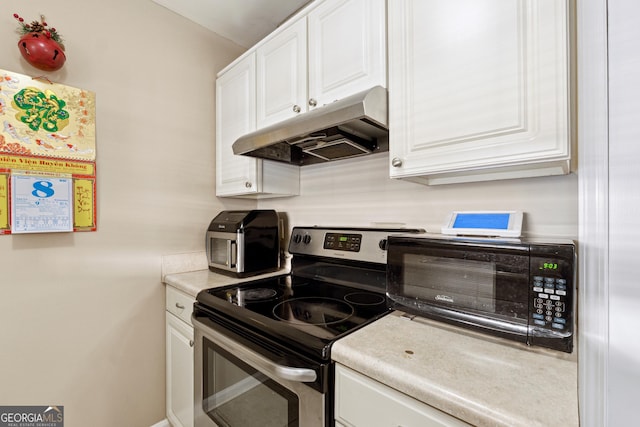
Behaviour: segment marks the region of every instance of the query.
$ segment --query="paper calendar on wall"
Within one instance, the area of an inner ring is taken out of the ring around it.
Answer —
[[[0,234],[76,231],[95,231],[97,227],[96,220],[96,174],[95,93],[0,69]]]

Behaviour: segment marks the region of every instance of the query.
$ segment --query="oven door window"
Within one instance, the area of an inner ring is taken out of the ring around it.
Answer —
[[[298,416],[299,401],[297,395],[207,339],[203,337],[203,399],[202,406],[205,413],[220,427],[299,427]]]

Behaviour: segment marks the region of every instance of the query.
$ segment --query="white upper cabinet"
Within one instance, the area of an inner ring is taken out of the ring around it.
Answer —
[[[309,38],[309,71],[308,86],[309,96],[308,103],[310,107],[324,105],[377,85],[386,87],[386,0],[327,0],[308,14]]]
[[[239,137],[375,86],[386,86],[386,0],[316,0],[220,73],[216,82],[216,196],[239,197],[279,197],[299,194],[299,167],[291,165],[233,154],[232,145]]]
[[[305,15],[296,18],[292,23],[288,23],[261,42],[256,48],[257,62],[257,129],[262,128],[375,86],[386,86],[386,0],[325,0]]]
[[[404,178],[430,184],[564,174],[570,171],[571,147],[571,127],[569,6],[566,0],[395,0],[389,2],[388,19],[389,43],[389,73],[390,175],[394,178]]]
[[[299,193],[299,168],[291,165],[261,160],[250,157],[234,155],[232,145],[237,138],[256,129],[256,64],[255,53],[247,56],[220,75],[216,81],[216,196],[269,197],[295,195]]]
[[[257,127],[262,128],[291,117],[307,110],[307,30],[306,19],[302,18],[297,21],[283,31],[275,35],[256,49],[257,61]]]

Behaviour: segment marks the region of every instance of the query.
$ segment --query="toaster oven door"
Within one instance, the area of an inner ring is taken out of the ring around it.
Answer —
[[[206,235],[206,250],[209,267],[236,273],[240,273],[244,271],[244,235],[241,233],[229,233],[208,231]]]

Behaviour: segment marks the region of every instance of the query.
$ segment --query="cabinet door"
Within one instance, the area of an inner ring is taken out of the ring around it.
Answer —
[[[257,128],[261,128],[297,115],[307,111],[307,45],[306,18],[301,18],[257,48]]]
[[[436,409],[341,365],[336,364],[335,375],[335,410],[336,426],[343,425],[355,427],[378,427],[401,426],[440,427],[463,427],[469,425],[458,419]]]
[[[258,192],[258,169],[257,160],[249,157],[233,155],[232,145],[238,137],[256,130],[256,91],[256,74],[255,53],[245,58],[218,78],[216,82],[216,194],[220,196],[253,193]]]
[[[193,332],[193,328],[170,313],[166,311],[166,394],[167,418],[174,427],[193,427],[194,411],[194,389]]]
[[[279,197],[299,194],[299,167],[287,164],[257,159],[246,156],[234,155],[232,145],[241,136],[256,130],[256,65],[255,52],[252,52],[216,79],[216,195],[235,197]]]
[[[311,12],[308,17],[309,35],[309,104],[325,105],[349,95],[377,85],[386,87],[386,25],[385,0],[327,0]]]
[[[505,1],[499,0],[396,0],[389,3],[389,33],[390,153],[392,177],[427,176],[427,182],[456,181],[452,176],[468,176],[460,181],[569,173],[570,154],[569,55],[568,2],[564,0]]]

